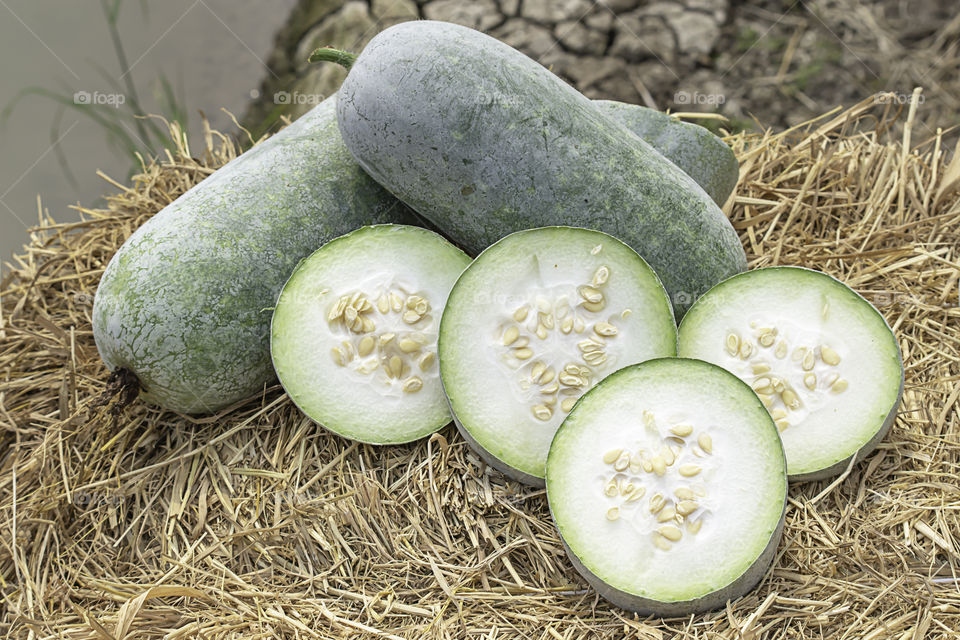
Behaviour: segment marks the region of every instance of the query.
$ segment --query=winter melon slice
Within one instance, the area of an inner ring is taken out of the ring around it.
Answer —
[[[763,577],[772,562],[783,528],[787,486],[784,454],[773,421],[757,397],[745,383],[715,365],[692,359],[662,358],[619,369],[583,396],[565,419],[550,447],[546,468],[546,486],[550,509],[574,566],[601,595],[618,606],[646,614],[677,616],[717,608],[749,591]]]
[[[442,318],[439,343],[441,377],[460,431],[491,466],[522,482],[542,486],[546,456],[553,433],[578,397],[603,377],[625,364],[676,353],[675,323],[666,292],[652,270],[634,250],[613,237],[597,231],[567,227],[548,227],[517,232],[488,247],[465,271],[453,289]]]
[[[825,273],[797,267],[769,267],[740,274],[717,285],[698,301],[680,324],[679,351],[682,356],[700,358],[722,366],[750,384],[770,410],[783,438],[791,481],[821,479],[843,472],[852,457],[863,459],[885,435],[894,421],[903,389],[903,368],[897,339],[878,311],[854,291]]]
[[[276,372],[287,393],[305,414],[331,431],[354,440],[375,444],[404,443],[427,435],[450,423],[450,413],[439,379],[435,342],[442,310],[451,287],[470,260],[465,254],[435,233],[421,228],[401,225],[367,226],[334,240],[320,248],[299,265],[281,291],[271,324],[271,353]]]

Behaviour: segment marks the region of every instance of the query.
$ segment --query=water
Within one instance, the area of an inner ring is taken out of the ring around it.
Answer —
[[[186,108],[193,137],[199,143],[200,118],[197,110],[203,110],[215,128],[229,131],[234,127],[221,106],[240,116],[268,70],[262,62],[269,55],[276,30],[284,23],[297,0],[258,2],[251,0],[129,0],[120,4],[119,28],[134,83],[145,111],[158,113],[163,103],[160,76],[165,75],[173,86],[179,103]],[[79,112],[37,95],[22,99],[0,130],[0,260],[4,261],[28,239],[26,228],[37,222],[37,195],[42,196],[43,207],[58,221],[76,220],[80,214],[67,207],[72,204],[93,205],[101,195],[116,190],[94,174],[99,169],[122,182],[129,176],[131,161],[125,150],[109,142],[104,129]],[[53,0],[0,0],[0,109],[27,86],[51,90],[71,101],[101,104],[99,111],[119,123],[113,103],[130,100],[125,87],[118,93],[108,79],[123,80],[100,1],[57,2]],[[61,167],[53,143],[58,145],[77,183],[73,185]],[[140,135],[129,117],[122,124],[130,136]]]

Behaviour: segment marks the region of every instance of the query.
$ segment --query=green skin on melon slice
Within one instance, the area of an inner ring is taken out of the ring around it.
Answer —
[[[679,329],[679,355],[700,358],[726,368],[752,386],[769,409],[782,435],[791,481],[823,479],[843,472],[853,459],[860,460],[870,453],[885,435],[895,419],[903,388],[903,366],[897,339],[879,312],[868,302],[845,285],[824,273],[797,267],[768,267],[737,275],[711,289],[689,310]]]
[[[464,272],[451,292],[440,326],[439,350],[442,381],[459,430],[489,465],[522,482],[542,486],[547,452],[554,433],[576,399],[605,376],[623,365],[676,353],[675,323],[665,290],[649,266],[629,246],[602,232],[568,227],[549,227],[517,232],[488,247]]]
[[[440,236],[423,228],[399,225],[367,226],[329,242],[299,264],[281,291],[271,323],[271,353],[277,376],[290,397],[305,414],[326,428],[346,438],[373,444],[394,444],[412,441],[434,432],[450,422],[450,413],[439,378],[436,342],[441,313],[450,289],[471,259]]]
[[[663,358],[625,367],[607,377],[579,400],[558,431],[550,448],[546,468],[546,486],[550,509],[574,567],[600,595],[621,608],[662,617],[683,616],[720,607],[752,589],[769,569],[783,529],[787,484],[784,453],[772,419],[751,389],[728,371],[697,359]]]

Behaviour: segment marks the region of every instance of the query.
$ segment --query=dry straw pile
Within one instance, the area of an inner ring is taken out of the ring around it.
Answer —
[[[754,265],[792,264],[818,268],[839,277],[876,303],[900,338],[906,369],[906,390],[900,417],[879,450],[838,480],[791,487],[785,534],[773,569],[754,592],[717,612],[683,619],[641,619],[600,602],[571,569],[551,523],[543,492],[519,486],[484,468],[452,427],[416,445],[378,448],[354,444],[333,436],[304,418],[277,388],[219,415],[199,420],[164,412],[137,401],[122,409],[117,397],[98,405],[109,377],[97,355],[90,328],[91,301],[101,272],[115,250],[138,225],[237,152],[232,142],[211,133],[198,160],[177,133],[177,149],[161,162],[147,164],[129,187],[117,184],[105,210],[85,211],[80,223],[58,224],[45,217],[1,286],[0,420],[3,454],[0,472],[0,636],[56,638],[555,638],[953,638],[960,630],[960,577],[957,573],[960,443],[960,311],[957,286],[960,273],[960,154],[948,164],[940,135],[921,136],[910,112],[902,141],[886,140],[896,107],[867,102],[785,133],[732,139],[742,164],[742,181],[728,209]]]

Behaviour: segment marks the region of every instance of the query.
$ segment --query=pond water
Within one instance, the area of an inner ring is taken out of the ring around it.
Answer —
[[[267,71],[264,63],[272,48],[275,32],[283,25],[297,0],[129,0],[120,2],[116,21],[129,71],[124,75],[104,13],[115,1],[0,0],[0,110],[24,91],[48,91],[67,102],[91,105],[133,141],[144,137],[133,117],[119,117],[130,105],[129,81],[145,112],[164,113],[163,77],[170,83],[178,104],[187,112],[191,133],[200,132],[199,109],[205,113],[214,127],[232,131],[232,124],[221,107],[240,117]],[[41,195],[44,208],[58,221],[76,220],[80,214],[67,207],[71,204],[95,205],[99,196],[114,189],[95,175],[98,169],[123,182],[129,175],[132,159],[123,145],[110,140],[104,128],[80,111],[58,103],[55,98],[35,95],[22,95],[0,126],[0,260],[4,261],[27,240],[26,228],[37,222],[37,196]]]

